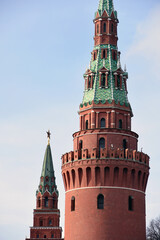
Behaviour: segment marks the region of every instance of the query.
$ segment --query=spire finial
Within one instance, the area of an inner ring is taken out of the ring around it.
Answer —
[[[50,145],[50,141],[51,133],[49,129],[46,133],[47,133],[48,143],[48,145]]]
[[[128,71],[127,70],[126,63],[124,66],[124,72]]]

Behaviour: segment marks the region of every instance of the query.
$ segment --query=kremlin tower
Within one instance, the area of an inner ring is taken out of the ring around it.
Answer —
[[[138,151],[138,134],[132,131],[131,122],[133,115],[131,106],[128,100],[127,82],[128,76],[126,69],[122,69],[120,59],[120,53],[117,46],[118,37],[117,34],[117,28],[118,22],[117,13],[114,9],[113,0],[100,0],[98,8],[95,14],[94,23],[95,27],[94,46],[89,67],[84,74],[85,85],[83,99],[79,109],[80,128],[79,131],[73,134],[73,151],[67,153],[62,156],[62,173],[65,190],[65,240],[146,240],[145,207],[145,194],[149,172],[149,157],[145,153]],[[40,187],[37,196],[37,201],[47,194],[53,196],[53,192],[43,191]],[[37,212],[46,211],[42,209],[36,209]],[[56,197],[56,189],[54,193]],[[39,217],[43,216],[40,213]]]
[[[62,229],[59,226],[60,212],[58,208],[58,195],[59,195],[56,184],[54,171],[51,151],[50,144],[50,133],[49,131],[47,132],[48,136],[48,143],[45,154],[43,164],[42,171],[40,179],[40,183],[38,189],[36,193],[36,209],[34,209],[34,213],[33,214],[34,216],[33,227],[30,228],[30,238],[25,240],[34,240],[38,239],[39,240],[52,239],[59,240],[63,240],[61,237],[62,233]]]

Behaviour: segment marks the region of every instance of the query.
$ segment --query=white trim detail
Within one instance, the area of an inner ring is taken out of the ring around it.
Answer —
[[[85,135],[85,136],[88,135],[94,135],[107,134],[107,135],[110,134],[117,135],[115,134],[120,135],[121,135],[135,138],[136,139],[138,138],[136,137],[128,134],[122,133],[120,133],[116,132],[118,133],[110,132],[101,132],[97,133],[88,133],[79,135],[74,137],[74,139],[78,137],[81,137]]]
[[[146,193],[144,192],[143,191],[130,188],[121,187],[107,186],[96,186],[94,187],[85,187],[73,189],[66,191],[66,193],[78,190],[93,189],[116,189],[129,190],[137,192],[144,194]]]

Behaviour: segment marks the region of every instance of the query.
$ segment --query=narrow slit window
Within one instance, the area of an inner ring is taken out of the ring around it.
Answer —
[[[104,72],[102,75],[101,82],[101,87],[104,88],[105,88],[105,80],[106,76]]]
[[[99,34],[99,25],[97,25],[97,34]]]
[[[40,209],[41,205],[41,200],[39,196],[38,201],[38,206]]]
[[[107,51],[103,50],[103,59],[107,58],[106,57],[106,52]]]
[[[99,196],[98,194],[97,201],[97,209],[104,209],[104,197],[101,193]]]
[[[88,120],[86,120],[86,130],[88,130]]]
[[[91,76],[89,76],[88,83],[88,88],[91,88]]]
[[[105,33],[106,31],[106,23],[104,23],[104,29],[103,29]]]
[[[111,31],[113,34],[114,30],[114,26],[112,22],[111,27]]]
[[[119,129],[122,129],[122,120],[120,118],[119,123]]]
[[[75,197],[72,197],[71,200],[71,211],[75,211]]]
[[[132,196],[129,196],[128,201],[128,209],[129,211],[133,211],[134,210],[134,206],[133,205],[134,201]]]

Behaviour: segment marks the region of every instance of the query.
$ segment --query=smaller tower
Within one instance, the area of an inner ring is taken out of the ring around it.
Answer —
[[[25,240],[36,240],[51,239],[62,240],[61,236],[62,234],[62,230],[59,226],[60,212],[58,208],[58,195],[59,195],[56,184],[52,158],[50,143],[50,136],[51,134],[49,130],[47,133],[48,139],[48,143],[45,154],[43,164],[42,171],[40,179],[40,183],[38,187],[38,189],[36,193],[36,208],[33,213],[34,217],[33,223],[33,227],[30,228],[30,238]]]

